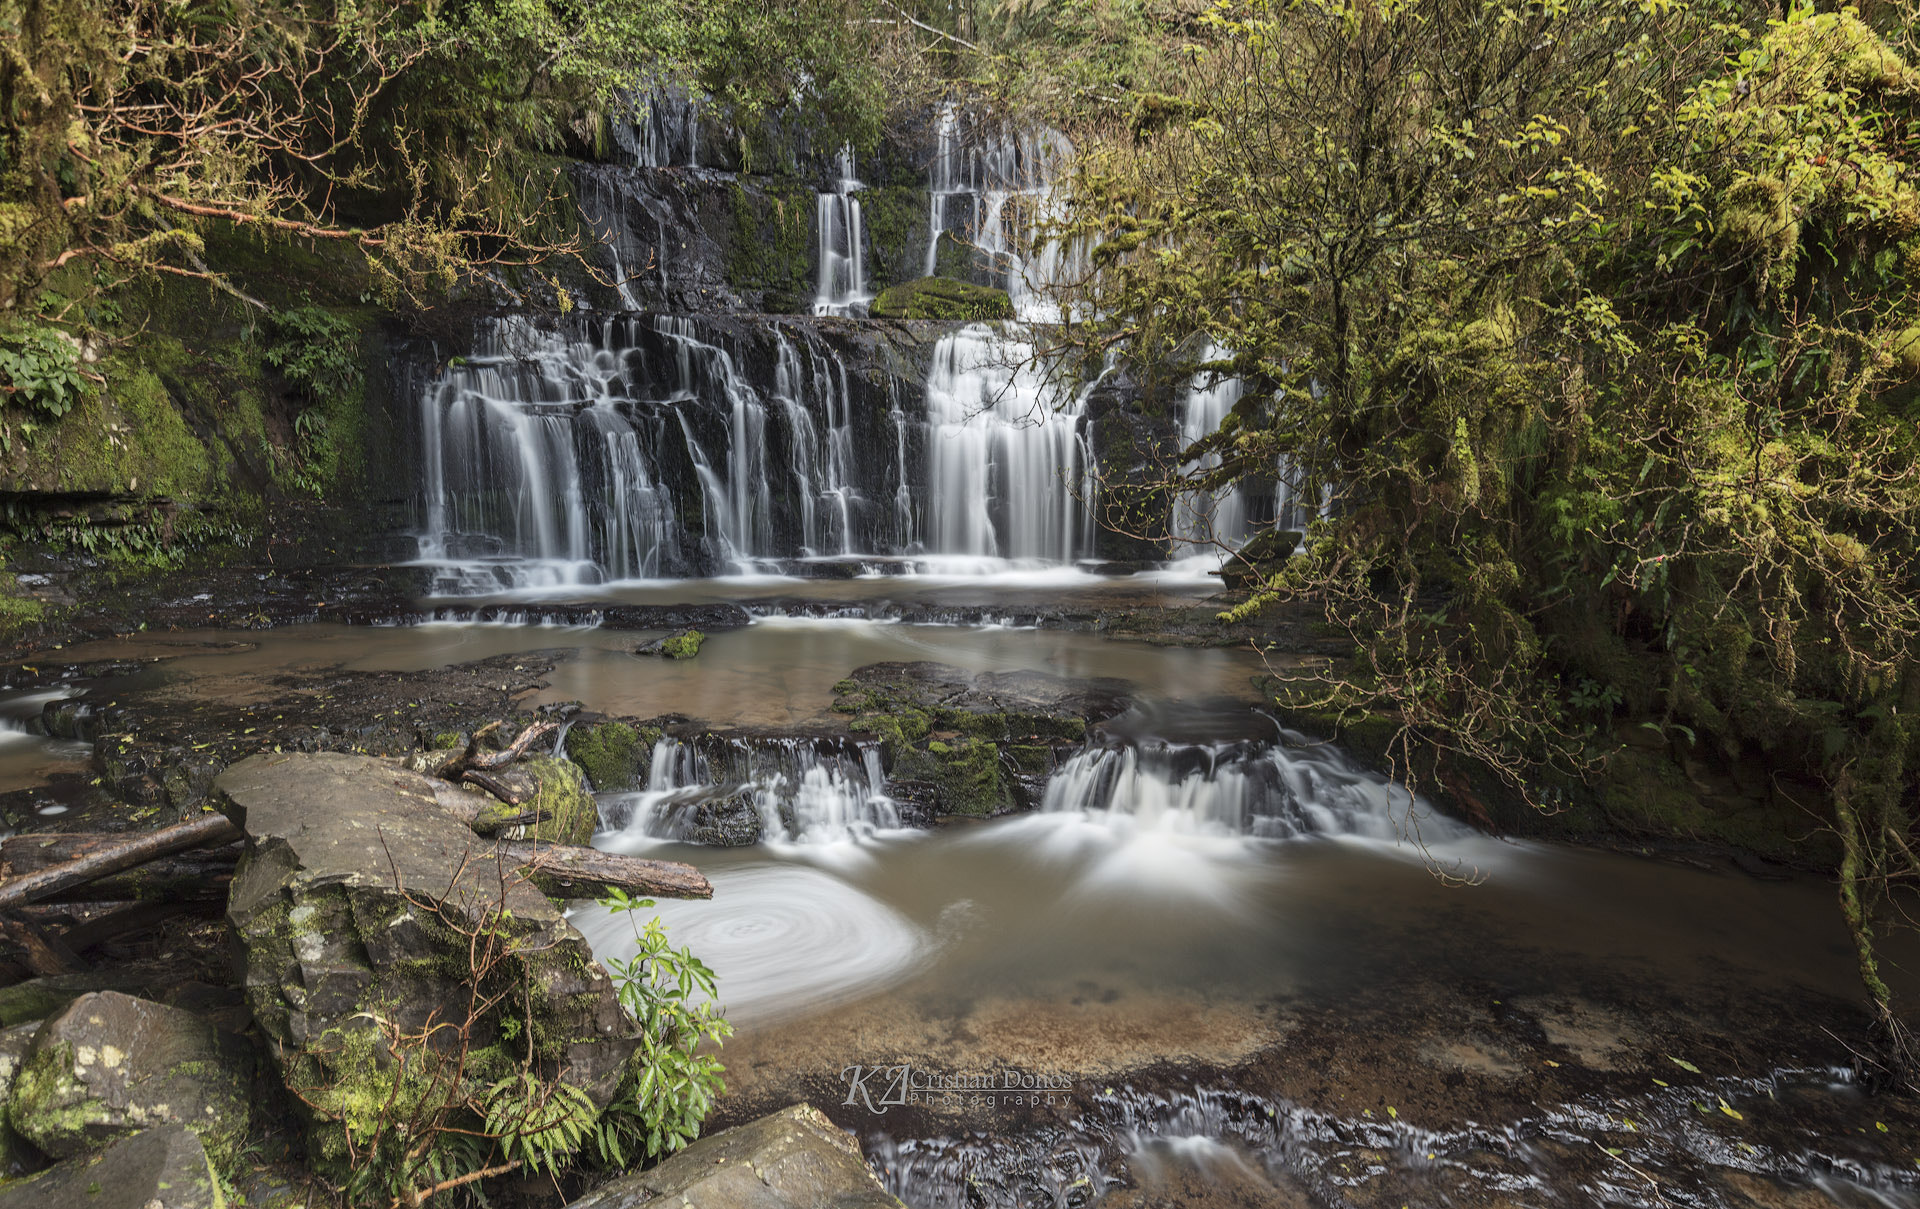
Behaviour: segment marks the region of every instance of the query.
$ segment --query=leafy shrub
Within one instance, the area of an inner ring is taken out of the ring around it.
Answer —
[[[14,400],[55,418],[63,416],[78,402],[87,381],[79,368],[79,351],[71,339],[56,329],[33,325],[0,334],[0,390]]]

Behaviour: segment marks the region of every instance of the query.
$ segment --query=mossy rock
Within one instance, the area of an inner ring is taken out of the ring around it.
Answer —
[[[931,741],[922,748],[910,748],[896,754],[894,774],[906,780],[922,781],[934,786],[937,809],[948,814],[986,818],[1013,808],[1011,788],[1003,774],[999,745],[989,741],[963,738],[951,741]]]
[[[1221,570],[1222,580],[1226,587],[1249,590],[1257,588],[1280,569],[1300,544],[1302,533],[1298,530],[1267,529],[1257,534],[1231,556]]]
[[[174,1125],[148,1129],[116,1142],[98,1153],[72,1158],[35,1175],[0,1185],[0,1209],[184,1209],[221,1209],[226,1203],[218,1176],[200,1138],[183,1126]]]
[[[115,992],[84,995],[39,1029],[16,1077],[8,1109],[9,1125],[43,1152],[55,1158],[71,1157],[156,1125],[182,1124],[198,1135],[213,1163],[225,1169],[236,1159],[249,1122],[249,1077],[234,1052],[222,1044],[212,1027],[187,1012]]]
[[[872,318],[965,321],[1012,320],[1015,314],[1008,294],[1003,290],[943,277],[926,277],[892,286],[877,296],[869,309]]]
[[[637,729],[623,722],[609,721],[595,724],[576,725],[569,729],[564,747],[566,756],[581,767],[593,789],[604,792],[631,788],[645,781],[653,747],[661,737],[658,728]]]
[[[657,656],[674,659],[690,659],[696,657],[706,637],[698,629],[688,629],[647,642],[636,648],[635,653],[640,655]]]

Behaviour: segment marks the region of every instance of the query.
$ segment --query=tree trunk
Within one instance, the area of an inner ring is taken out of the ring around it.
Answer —
[[[0,909],[39,901],[160,858],[196,848],[229,843],[242,837],[239,828],[221,814],[207,814],[191,821],[126,837],[98,836],[88,837],[98,842],[75,858],[0,882]]]

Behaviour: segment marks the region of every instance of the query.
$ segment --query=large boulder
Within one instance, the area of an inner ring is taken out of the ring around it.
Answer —
[[[190,1013],[112,991],[83,995],[36,1032],[15,1080],[7,1116],[13,1129],[49,1156],[66,1159],[158,1125],[180,1124],[196,1132],[215,1161],[225,1165],[237,1155],[249,1118],[248,1076],[241,1051],[223,1041],[211,1026]]]
[[[571,1204],[568,1209],[633,1209],[644,1204],[691,1205],[704,1209],[902,1209],[901,1202],[887,1193],[863,1159],[856,1141],[809,1104],[801,1104],[697,1142],[652,1169],[619,1177]]]
[[[290,1087],[303,1088],[322,1110],[308,1112],[309,1159],[328,1173],[345,1172],[354,1149],[382,1124],[378,1106],[396,1091],[392,1038],[440,1027],[439,1037],[466,1055],[456,1077],[478,1088],[518,1072],[529,1051],[542,1078],[565,1078],[603,1108],[618,1091],[637,1041],[612,982],[561,910],[455,816],[440,808],[430,781],[375,758],[324,753],[256,755],[231,767],[216,781],[215,798],[247,835],[227,915],[244,953],[248,1000]],[[486,985],[514,990],[469,1014],[474,978],[468,937],[484,928],[501,956],[486,973]]]
[[[0,1209],[219,1209],[224,1204],[209,1157],[197,1135],[182,1125],[151,1128],[115,1142],[96,1155],[70,1159],[30,1178],[0,1186]]]

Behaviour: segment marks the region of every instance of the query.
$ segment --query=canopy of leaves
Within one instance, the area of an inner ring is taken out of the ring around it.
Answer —
[[[1081,157],[1066,235],[1100,242],[1064,342],[1094,357],[1123,344],[1148,382],[1184,381],[1216,347],[1250,387],[1234,414],[1193,452],[1217,454],[1187,487],[1214,487],[1281,466],[1335,503],[1270,593],[1313,597],[1355,641],[1350,668],[1293,684],[1296,703],[1385,713],[1402,721],[1402,766],[1445,775],[1450,759],[1491,768],[1535,798],[1604,776],[1618,722],[1646,720],[1822,788],[1805,804],[1843,839],[1864,976],[1885,1009],[1867,938],[1894,882],[1912,876],[1920,524],[1920,78],[1908,45],[1914,13],[1894,5],[1879,30],[1854,12],[1612,0],[1509,5],[1492,0],[1238,0],[1217,7],[1187,88]]]

